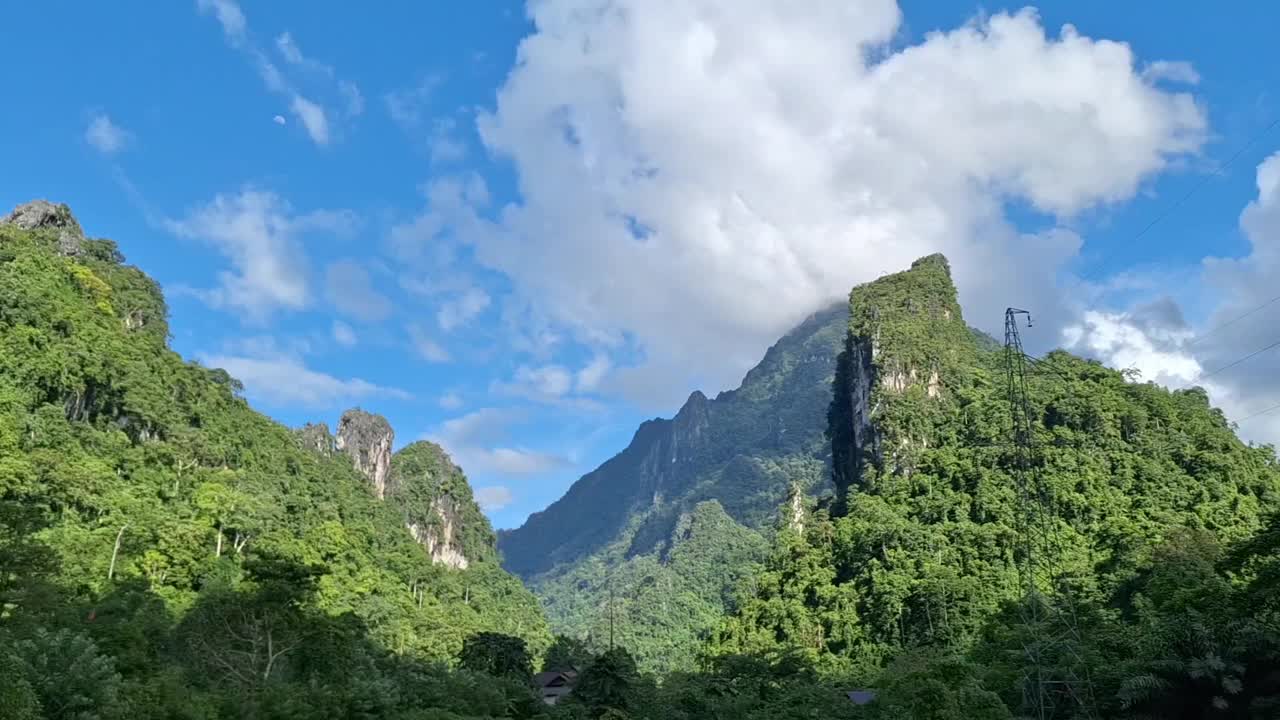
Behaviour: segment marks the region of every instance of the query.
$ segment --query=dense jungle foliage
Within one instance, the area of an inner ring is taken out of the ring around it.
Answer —
[[[627,448],[573,485],[563,498],[530,517],[523,527],[499,534],[504,567],[522,576],[543,602],[553,631],[577,637],[603,638],[611,622],[645,671],[692,670],[701,639],[714,631],[739,579],[751,574],[764,558],[780,504],[793,486],[816,496],[829,487],[824,409],[831,398],[831,380],[847,324],[847,307],[834,307],[813,315],[771,347],[738,388],[709,399],[696,391],[674,419],[644,422]]]
[[[168,350],[165,304],[157,286],[102,239],[69,244],[54,231],[0,227],[0,716],[7,719],[252,718],[779,720],[812,718],[996,720],[1024,715],[1026,649],[1077,627],[1076,653],[1047,652],[1041,665],[1051,673],[1075,672],[1097,718],[1280,718],[1280,467],[1273,448],[1246,446],[1200,389],[1172,392],[1060,352],[1033,364],[1026,387],[1035,442],[1025,474],[1010,440],[1003,351],[964,327],[944,258],[924,258],[912,270],[854,289],[843,354],[821,362],[805,343],[787,345],[780,368],[810,367],[828,390],[811,411],[827,428],[835,481],[821,499],[812,463],[777,424],[751,429],[787,382],[787,372],[755,374],[756,415],[730,413],[703,398],[651,452],[676,468],[635,493],[680,498],[640,514],[623,513],[622,541],[581,557],[563,582],[565,615],[589,618],[573,633],[552,638],[532,596],[497,565],[488,523],[462,523],[456,541],[472,562],[463,572],[435,565],[405,524],[437,522],[442,497],[461,503],[449,517],[468,518],[466,477],[435,447],[420,444],[401,455],[385,502],[341,453],[321,452],[249,408],[227,373],[186,362]],[[1018,571],[1024,526],[1016,489],[1025,481],[1054,510],[1038,522],[1031,551],[1048,567],[1031,595]],[[747,522],[733,486],[734,469],[766,464],[772,509]],[[740,452],[707,431],[716,412],[733,431],[792,451],[735,463]],[[575,671],[571,694],[547,706],[537,690],[534,670]],[[1077,706],[1057,696],[1054,718],[1083,717]]]
[[[35,717],[236,717],[275,714],[275,702],[299,707],[303,717],[349,717],[368,695],[396,704],[381,687],[398,671],[444,678],[424,663],[452,663],[467,637],[486,630],[520,637],[539,653],[551,640],[535,598],[500,567],[487,522],[464,531],[460,542],[479,560],[462,572],[435,565],[408,533],[400,506],[379,501],[345,456],[303,450],[292,432],[250,409],[227,373],[186,362],[167,348],[166,305],[156,283],[124,261],[112,241],[82,239],[68,250],[57,229],[22,230],[0,224],[0,661],[6,697],[26,697]],[[397,464],[397,472],[422,475],[443,461],[418,447]],[[444,484],[466,483],[451,464],[438,474]]]

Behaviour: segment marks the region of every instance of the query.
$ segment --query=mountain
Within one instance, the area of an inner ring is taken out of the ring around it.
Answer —
[[[1012,709],[1024,701],[1027,648],[1036,648],[1055,678],[1087,678],[1101,716],[1208,717],[1232,707],[1239,718],[1273,714],[1280,683],[1272,670],[1280,645],[1273,625],[1250,624],[1258,595],[1247,583],[1271,585],[1275,577],[1251,572],[1251,563],[1274,563],[1277,520],[1265,523],[1280,507],[1280,467],[1273,448],[1246,445],[1201,389],[1171,391],[1057,350],[1026,368],[1025,401],[1011,404],[1006,362],[1013,356],[972,334],[964,323],[945,258],[931,255],[904,271],[854,289],[828,413],[836,503],[807,505],[779,534],[768,559],[749,584],[740,585],[730,614],[712,642],[714,653],[799,656],[829,674],[861,682],[877,677],[885,663],[917,646],[930,648],[928,658],[957,652],[981,663],[987,685]],[[1026,417],[1029,444],[1020,450],[1011,440],[1012,408]],[[1196,674],[1206,665],[1225,669],[1211,682]]]
[[[535,598],[496,564],[495,534],[475,504],[465,476],[436,445],[416,442],[391,455],[393,433],[384,419],[356,409],[344,415],[335,438],[321,425],[293,431],[252,410],[241,396],[242,386],[224,371],[185,361],[169,348],[166,304],[157,283],[125,262],[114,241],[86,237],[67,207],[41,201],[22,206],[0,221],[0,625],[14,618],[88,617],[94,621],[73,632],[116,632],[133,621],[151,630],[129,640],[130,662],[163,657],[168,667],[186,667],[195,676],[226,671],[201,664],[216,656],[196,650],[239,636],[183,635],[199,608],[222,608],[254,587],[265,594],[289,577],[291,611],[314,613],[317,623],[342,622],[348,637],[359,627],[375,645],[416,657],[450,661],[470,635],[487,631],[519,636],[537,653],[551,641]],[[285,658],[258,670],[260,678],[304,672]]]
[[[521,575],[540,597],[555,630],[605,643],[612,615],[613,631],[648,669],[690,665],[699,637],[715,627],[734,585],[763,557],[779,506],[793,489],[812,494],[826,489],[829,474],[825,415],[836,365],[848,320],[844,304],[813,315],[776,343],[737,388],[710,399],[695,391],[674,418],[643,422],[627,448],[576,482],[560,500],[530,517],[520,528],[498,534],[504,568]],[[672,600],[681,610],[669,613]]]

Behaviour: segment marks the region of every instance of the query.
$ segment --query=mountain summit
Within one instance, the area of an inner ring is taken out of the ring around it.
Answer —
[[[522,576],[542,599],[554,628],[565,633],[600,636],[607,628],[611,594],[615,624],[643,662],[655,667],[678,666],[689,659],[699,635],[710,630],[727,605],[736,581],[749,575],[777,525],[802,522],[800,497],[832,492],[832,446],[836,451],[837,498],[842,498],[863,457],[880,455],[869,402],[876,386],[904,394],[917,385],[930,397],[967,361],[964,348],[974,346],[973,333],[964,323],[945,256],[932,255],[918,259],[908,270],[854,288],[849,300],[812,315],[772,346],[737,388],[710,399],[695,390],[674,418],[643,422],[628,447],[574,484],[562,498],[515,530],[499,533],[505,568]],[[680,613],[651,611],[651,607],[669,605],[672,592],[689,605]],[[892,460],[909,463],[906,444],[889,452]]]

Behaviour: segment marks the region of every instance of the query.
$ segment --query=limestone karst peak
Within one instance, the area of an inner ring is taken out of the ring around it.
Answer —
[[[383,416],[367,412],[359,408],[353,408],[343,413],[339,422],[335,445],[337,450],[344,452],[350,457],[355,468],[370,480],[379,499],[385,499],[391,461],[394,432],[389,422]]]

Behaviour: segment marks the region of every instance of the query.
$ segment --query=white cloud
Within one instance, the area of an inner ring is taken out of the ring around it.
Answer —
[[[325,276],[327,298],[342,314],[368,322],[377,322],[385,319],[392,311],[391,301],[384,295],[375,289],[368,272],[355,260],[339,260],[328,265]]]
[[[811,312],[845,295],[850,287],[937,250],[949,254],[966,308],[976,323],[992,328],[1009,298],[1008,277],[1027,278],[1019,296],[1047,316],[1061,315],[1070,300],[1054,281],[1079,248],[1079,238],[1060,230],[1026,238],[1013,230],[1002,209],[1012,199],[1061,217],[1130,198],[1144,181],[1202,146],[1206,117],[1189,94],[1167,91],[1144,76],[1126,44],[1083,37],[1070,27],[1048,37],[1034,13],[996,14],[903,48],[892,44],[900,28],[899,8],[888,0],[813,2],[801,14],[767,0],[698,0],[686,3],[583,0],[544,0],[529,9],[538,30],[524,41],[493,112],[480,116],[478,128],[489,151],[514,163],[522,199],[487,222],[454,196],[432,197],[420,221],[449,227],[473,245],[480,262],[509,276],[516,294],[573,338],[628,336],[645,359],[635,387],[666,386],[668,394],[634,396],[644,404],[679,402],[695,384],[713,391],[736,383],[773,340]]]
[[[1189,330],[1162,325],[1150,325],[1146,327],[1131,313],[1111,313],[1088,310],[1084,315],[1081,323],[1064,328],[1064,337],[1068,348],[1096,357],[1104,358],[1108,365],[1122,369],[1134,368],[1140,371],[1143,379],[1177,387],[1195,380],[1204,372],[1202,366],[1182,349],[1182,345],[1193,337]]]
[[[281,55],[285,58],[286,62],[298,65],[305,65],[307,61],[293,40],[290,32],[285,32],[276,38],[276,46]]]
[[[490,296],[480,288],[471,287],[459,296],[443,303],[437,313],[437,320],[441,329],[447,332],[467,323],[473,319],[488,307],[491,301]]]
[[[452,118],[440,118],[434,124],[428,140],[428,149],[431,162],[436,165],[458,162],[466,157],[466,145],[456,136],[457,124]]]
[[[387,93],[384,98],[387,111],[393,121],[407,131],[415,130],[423,123],[428,113],[428,105],[442,82],[442,77],[431,75],[423,78],[416,86]]]
[[[539,401],[555,401],[566,395],[573,388],[573,376],[570,371],[560,365],[550,365],[538,367],[523,365],[517,369],[513,379],[507,382],[494,381],[491,386],[491,392],[516,396]]]
[[[447,392],[438,399],[438,404],[442,409],[451,410],[456,410],[461,408],[465,404],[463,399],[457,392]]]
[[[234,309],[255,320],[263,320],[277,310],[301,310],[309,304],[310,296],[308,286],[309,264],[298,237],[311,232],[344,233],[355,223],[352,214],[341,211],[321,211],[296,215],[287,202],[273,193],[247,188],[234,195],[220,194],[203,206],[194,209],[182,220],[164,220],[164,226],[177,235],[207,242],[230,260],[233,269],[219,272],[219,287],[199,292],[212,306]]]
[[[538,475],[568,467],[569,461],[560,455],[521,448],[500,447],[476,451],[470,451],[466,454],[470,461],[470,465],[480,471],[509,475]]]
[[[575,378],[577,392],[592,392],[599,388],[601,382],[612,366],[608,357],[604,355],[598,355],[590,363],[577,372]]]
[[[233,0],[197,0],[197,6],[202,13],[213,15],[220,24],[227,39],[234,45],[238,45],[244,41],[247,30],[247,25],[245,17],[238,4]]]
[[[1164,81],[1187,84],[1198,84],[1200,80],[1199,74],[1190,63],[1171,61],[1156,61],[1147,65],[1143,72],[1143,78],[1153,81]]]
[[[364,112],[365,104],[363,96],[357,85],[348,81],[338,81],[338,91],[342,95],[346,102],[346,112],[352,117],[360,115]]]
[[[353,329],[347,324],[341,321],[334,320],[332,327],[332,336],[335,342],[342,346],[348,348],[353,347],[357,344],[358,339]]]
[[[290,109],[302,123],[308,134],[317,145],[327,145],[330,140],[328,121],[324,109],[319,105],[296,93],[290,102]]]
[[[413,348],[422,359],[435,363],[444,363],[451,361],[451,355],[446,349],[428,335],[420,326],[411,325],[407,328],[410,339]]]
[[[1275,373],[1277,349],[1252,354],[1280,340],[1280,327],[1271,308],[1278,306],[1276,278],[1280,276],[1280,152],[1261,163],[1257,169],[1257,196],[1242,212],[1239,224],[1250,246],[1249,254],[1236,258],[1205,258],[1198,284],[1212,311],[1198,329],[1187,326],[1178,305],[1168,298],[1121,313],[1087,313],[1083,324],[1067,328],[1066,340],[1116,366],[1135,365],[1144,372],[1144,377],[1176,388],[1193,383],[1204,387],[1227,417],[1241,422],[1241,435],[1253,441],[1280,444],[1280,412],[1263,413],[1280,402],[1280,377]],[[1183,287],[1193,283],[1167,283],[1164,287]]]
[[[455,445],[475,445],[495,443],[508,437],[508,427],[524,419],[524,414],[512,409],[494,408],[490,407],[478,409],[464,415],[445,421],[438,430],[438,436]]]
[[[510,489],[504,486],[487,486],[477,488],[474,494],[477,502],[483,510],[490,511],[500,510],[508,505],[515,499]]]
[[[425,438],[441,445],[468,473],[494,473],[513,476],[542,474],[568,466],[569,461],[562,456],[522,447],[511,447],[504,444],[509,438],[509,427],[525,419],[525,414],[512,409],[494,408],[483,408],[445,422],[434,432]]]
[[[373,397],[381,397],[408,400],[412,396],[401,390],[377,385],[358,378],[343,379],[307,368],[298,358],[283,356],[262,358],[224,355],[201,355],[200,360],[208,367],[222,368],[243,383],[249,397],[278,407],[329,408],[342,404]]]
[[[291,34],[287,31],[276,37],[275,48],[287,65],[283,71],[262,48],[250,40],[246,18],[235,0],[196,0],[201,13],[214,15],[221,25],[229,44],[244,54],[256,67],[267,89],[288,99],[290,112],[298,119],[312,141],[319,146],[327,146],[334,138],[334,112],[324,106],[344,105],[347,119],[363,113],[364,101],[358,87],[352,82],[339,79],[332,66],[304,55]],[[284,116],[276,115],[273,119],[277,124],[285,125]],[[304,94],[299,85],[308,86],[308,92]]]
[[[97,113],[92,118],[85,132],[85,140],[94,148],[103,154],[110,155],[114,154],[125,148],[131,138],[130,133],[113,123],[109,116],[103,113]]]

